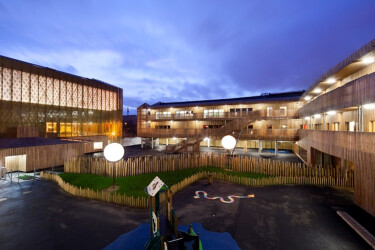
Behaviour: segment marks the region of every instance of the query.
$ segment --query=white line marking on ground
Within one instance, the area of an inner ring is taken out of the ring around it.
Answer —
[[[0,198],[0,202],[5,201],[8,199],[6,198]]]
[[[24,195],[27,194],[31,193],[33,191],[27,191],[23,192]]]

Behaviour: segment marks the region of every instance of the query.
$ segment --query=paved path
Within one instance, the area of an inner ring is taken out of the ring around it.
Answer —
[[[113,241],[120,235],[135,228],[140,224],[148,221],[148,215],[146,209],[133,209],[114,205],[102,202],[83,199],[71,196],[62,191],[54,182],[43,180],[23,182],[22,185],[6,183],[0,181],[0,198],[8,199],[0,202],[0,249],[101,249]]]
[[[371,248],[336,214],[336,210],[346,210],[365,226],[375,232],[375,219],[353,204],[351,200],[351,193],[345,190],[338,190],[330,188],[307,186],[294,186],[290,185],[262,187],[247,187],[224,182],[214,181],[213,185],[208,185],[206,180],[201,180],[176,194],[174,204],[179,216],[179,223],[186,224],[198,221],[209,231],[224,232],[229,232],[242,249],[364,249]],[[235,199],[235,203],[227,204],[223,203],[218,200],[193,199],[196,190],[203,190],[210,196],[246,195],[254,194],[256,198],[248,199]]]
[[[207,180],[201,180],[174,195],[174,204],[181,225],[199,221],[207,230],[218,232],[229,232],[241,248],[246,249],[365,249],[369,246],[336,214],[336,210],[345,210],[373,234],[375,230],[375,219],[353,204],[351,200],[351,193],[344,190],[307,186],[279,186],[255,188],[215,181],[213,185],[207,185]],[[148,209],[133,209],[110,204],[73,197],[65,193],[53,182],[42,180],[23,182],[21,185],[0,181],[0,249],[101,249],[122,234],[136,228],[139,224],[148,222]],[[206,191],[209,196],[244,195],[255,193],[255,199],[237,199],[231,204],[226,204],[217,200],[193,199],[196,190]]]

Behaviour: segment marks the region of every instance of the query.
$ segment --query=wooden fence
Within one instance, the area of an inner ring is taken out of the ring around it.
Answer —
[[[302,176],[296,177],[268,177],[255,179],[247,177],[239,177],[223,173],[214,172],[212,173],[204,171],[193,175],[170,187],[171,190],[174,194],[200,179],[206,178],[211,174],[215,180],[225,181],[248,186],[264,186],[286,184],[295,184],[300,185],[304,184],[311,185],[330,186],[347,187],[352,185],[349,178],[336,179],[332,177],[324,177],[320,176],[314,177],[306,177]],[[138,208],[149,208],[149,199],[144,197],[138,197],[126,196],[125,194],[111,193],[107,191],[95,191],[87,188],[85,189],[77,187],[63,181],[59,175],[45,172],[41,172],[41,178],[56,181],[61,188],[70,194],[76,196],[113,203]],[[161,200],[163,200],[163,196],[161,196]]]
[[[77,187],[63,181],[63,179],[58,175],[45,172],[41,172],[40,175],[41,178],[54,181],[58,183],[61,188],[68,193],[75,196],[97,200],[113,203],[139,208],[144,208],[148,207],[148,199],[144,197],[137,197],[137,198],[116,193],[112,193],[107,191],[97,191],[90,189]]]
[[[181,154],[179,155],[153,156],[128,158],[127,160],[114,163],[109,163],[103,158],[84,157],[71,159],[65,162],[64,171],[69,173],[87,173],[106,176],[113,176],[113,170],[116,177],[124,177],[147,173],[171,171],[208,166],[219,167],[225,169],[229,168],[234,171],[269,175],[279,177],[292,178],[297,177],[299,181],[305,178],[309,178],[318,180],[326,178],[326,183],[339,183],[344,182],[346,187],[354,187],[354,170],[348,170],[343,172],[340,167],[334,167],[330,166],[326,167],[308,167],[303,164],[278,161],[274,161],[269,159],[257,158],[246,156],[237,156],[229,159],[225,154]]]

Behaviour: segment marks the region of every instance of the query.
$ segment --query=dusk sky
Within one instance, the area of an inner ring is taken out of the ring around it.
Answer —
[[[62,1],[34,0],[0,0],[0,54],[6,56],[90,78],[98,79],[123,88],[124,98],[124,114],[129,106],[133,115],[140,104],[147,103],[238,97],[258,95],[264,92],[280,92],[306,89],[323,73],[360,47],[375,38],[375,0],[302,0],[270,1],[266,0],[236,1],[205,0],[195,1],[138,1],[66,0]]]

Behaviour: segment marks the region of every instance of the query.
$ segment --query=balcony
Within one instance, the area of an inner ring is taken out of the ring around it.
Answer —
[[[240,118],[248,117],[250,119],[256,120],[279,119],[298,119],[298,110],[273,110],[269,111],[265,110],[255,110],[257,111],[252,111],[244,113],[240,112],[227,112],[208,114],[201,113],[185,114],[187,115],[179,114],[169,114],[147,115],[142,117],[143,120],[156,121],[165,121],[172,120],[176,121],[197,120],[224,120]]]
[[[373,73],[362,77],[335,89],[329,92],[319,96],[315,99],[304,105],[299,111],[301,117],[324,113],[330,110],[339,110],[354,107],[368,103],[373,103],[375,99],[375,91],[373,91],[375,87],[375,73]]]
[[[267,140],[288,141],[298,141],[299,138],[298,129],[254,129],[250,130],[245,130],[242,132],[241,139],[258,140]]]
[[[141,129],[137,134],[142,137],[180,137],[178,138],[192,137],[202,132],[204,130],[202,129],[154,129],[148,128],[150,129]]]
[[[139,131],[138,136],[147,137],[175,137],[184,138],[193,137],[205,131],[204,135],[213,139],[221,139],[221,137],[227,134],[231,134],[232,130],[228,129],[224,129],[219,129],[163,129],[143,129]],[[297,141],[299,137],[297,129],[255,129],[251,130],[243,130],[241,137],[241,139],[254,140],[267,140],[290,141]]]

